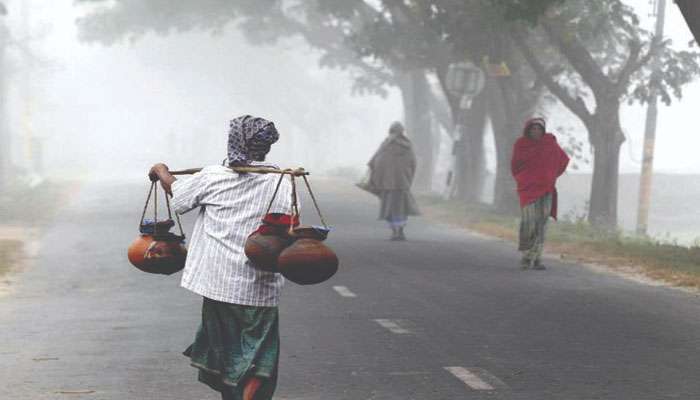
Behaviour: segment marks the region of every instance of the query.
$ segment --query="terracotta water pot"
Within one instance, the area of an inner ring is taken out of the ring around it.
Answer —
[[[282,251],[291,244],[292,241],[288,234],[290,226],[298,226],[298,217],[293,218],[290,215],[278,213],[269,213],[263,219],[263,224],[254,232],[249,236],[245,244],[244,250],[246,255],[254,267],[261,270],[269,272],[278,272],[277,263],[278,258]]]
[[[329,247],[321,242],[327,238],[328,231],[320,228],[312,227],[302,227],[294,230],[294,243],[284,250],[280,255],[278,259],[278,270],[286,278],[295,283],[302,285],[318,284],[327,280],[333,276],[338,270],[339,261],[337,256]]]
[[[244,249],[246,255],[255,268],[269,272],[278,272],[277,263],[278,258],[284,249],[288,247],[291,241],[284,233],[280,234],[263,234],[259,232],[255,232],[248,237]]]
[[[170,275],[183,269],[185,264],[187,251],[183,244],[184,237],[173,234],[167,231],[172,225],[172,221],[164,221],[156,224],[155,229],[152,223],[141,225],[141,233],[131,245],[128,250],[128,258],[132,265],[142,271],[150,273],[159,274]],[[152,233],[155,230],[156,234]]]

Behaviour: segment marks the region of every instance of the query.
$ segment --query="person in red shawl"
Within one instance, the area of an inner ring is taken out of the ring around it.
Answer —
[[[534,118],[527,121],[523,130],[523,134],[514,145],[511,167],[511,172],[517,184],[517,191],[519,196],[521,209],[521,221],[519,235],[519,251],[523,252],[521,263],[521,268],[545,269],[540,260],[542,254],[547,224],[549,217],[557,218],[557,191],[555,186],[557,178],[565,172],[569,162],[569,157],[559,145],[554,135],[546,132],[546,121],[542,118]]]

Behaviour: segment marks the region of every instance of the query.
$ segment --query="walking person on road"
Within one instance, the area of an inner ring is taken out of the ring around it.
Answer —
[[[187,178],[177,180],[163,163],[154,165],[148,175],[154,181],[159,180],[166,192],[172,195],[172,204],[175,211],[181,214],[197,208],[198,213],[191,238],[181,286],[203,297],[202,319],[193,344],[183,353],[190,358],[191,365],[199,369],[199,380],[220,393],[223,400],[271,400],[277,382],[280,341],[279,334],[278,302],[284,279],[278,274],[259,270],[253,267],[244,253],[244,244],[249,234],[255,231],[264,215],[268,201],[272,198],[278,178],[270,174],[236,173],[230,166],[259,166],[279,136],[273,123],[261,118],[244,116],[231,120],[229,129],[227,166],[210,166]],[[291,206],[291,184],[285,179],[270,212],[288,213]]]
[[[394,122],[389,129],[389,135],[384,141],[369,162],[370,173],[368,186],[380,199],[380,212],[379,219],[387,221],[392,231],[391,240],[400,241],[406,240],[404,229],[407,223],[408,216],[418,215],[419,211],[415,200],[410,191],[416,170],[416,159],[411,142],[405,134],[403,125],[399,122]]]
[[[554,135],[546,132],[546,121],[542,118],[533,118],[526,122],[522,135],[515,143],[512,157],[511,168],[512,174],[517,183],[517,191],[519,196],[521,209],[521,220],[519,234],[519,249],[523,254],[521,262],[521,268],[542,270],[546,268],[541,262],[547,224],[549,217],[557,218],[557,191],[555,186],[557,178],[565,172],[569,162],[569,157],[559,145]]]

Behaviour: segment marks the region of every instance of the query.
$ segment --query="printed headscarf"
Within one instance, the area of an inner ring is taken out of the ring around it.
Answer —
[[[528,120],[526,122],[523,129],[523,136],[527,136],[529,132],[531,126],[536,125],[540,125],[545,132],[546,132],[546,122],[544,118],[540,117],[536,117]]]
[[[228,160],[229,164],[249,164],[253,161],[263,161],[269,147],[279,139],[279,134],[272,122],[262,118],[246,115],[234,119],[230,121],[229,129],[228,148]]]
[[[389,130],[390,134],[403,134],[405,131],[403,124],[397,121],[392,123]]]

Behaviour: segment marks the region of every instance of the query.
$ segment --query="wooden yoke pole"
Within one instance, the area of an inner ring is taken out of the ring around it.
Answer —
[[[236,172],[243,173],[255,173],[266,174],[270,173],[275,174],[282,174],[291,175],[296,177],[307,176],[311,174],[302,168],[292,169],[282,169],[263,167],[228,167]],[[174,171],[169,171],[173,175],[189,175],[194,174],[201,171],[203,168],[193,168],[191,169],[180,170]]]

